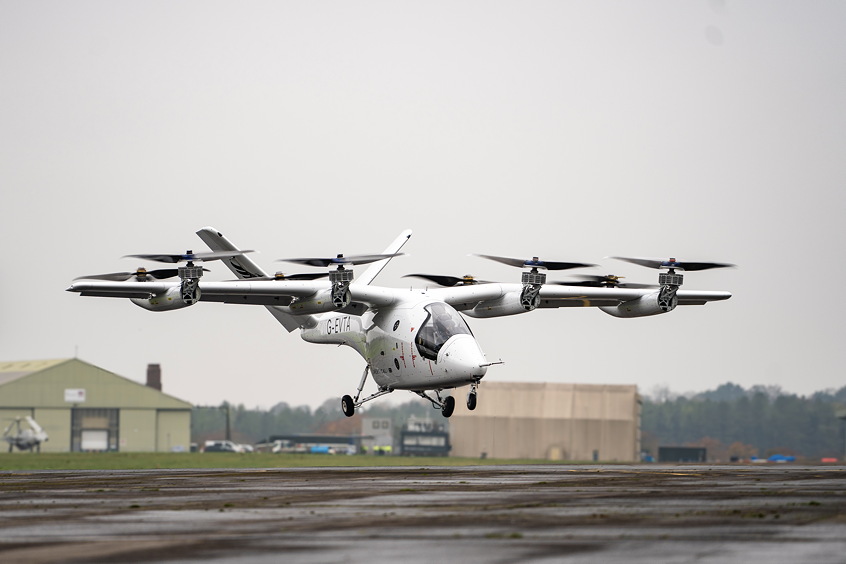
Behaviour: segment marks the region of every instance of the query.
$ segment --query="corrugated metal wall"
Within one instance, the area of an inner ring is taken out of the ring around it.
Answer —
[[[478,406],[474,412],[467,411],[463,396],[457,397],[457,409],[449,422],[453,456],[504,458],[508,459],[519,458],[591,461],[635,461],[639,459],[639,432],[640,406],[636,386],[618,385],[486,382],[479,387]]]

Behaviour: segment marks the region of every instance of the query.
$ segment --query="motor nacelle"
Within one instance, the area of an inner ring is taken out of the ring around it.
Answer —
[[[296,315],[306,315],[324,313],[340,310],[349,305],[351,298],[350,292],[346,288],[341,294],[331,288],[327,288],[307,297],[294,299],[286,308],[287,312]]]
[[[666,313],[673,310],[676,306],[678,301],[674,291],[669,291],[666,287],[646,296],[625,302],[617,306],[601,306],[599,309],[610,315],[621,318],[629,318],[642,317]]]
[[[523,298],[521,290],[517,292],[510,292],[503,296],[495,300],[485,301],[479,304],[470,310],[461,312],[473,318],[488,318],[519,314],[531,311],[537,307],[538,299],[527,304]]]
[[[196,303],[200,298],[200,289],[196,284],[190,285],[181,284],[173,287],[160,294],[155,294],[148,298],[131,298],[131,301],[138,306],[151,311],[167,311],[185,308]]]

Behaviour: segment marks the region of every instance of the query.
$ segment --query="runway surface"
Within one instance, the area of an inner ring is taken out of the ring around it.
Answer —
[[[68,471],[0,472],[0,561],[20,563],[63,562],[287,562],[306,563],[459,562],[463,564],[509,562],[622,562],[631,563],[748,562],[846,563],[846,469],[842,466],[543,466],[340,468],[228,470]]]

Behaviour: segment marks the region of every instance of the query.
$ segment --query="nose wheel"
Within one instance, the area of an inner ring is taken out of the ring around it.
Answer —
[[[471,385],[470,393],[469,391],[466,403],[468,410],[472,411],[476,408],[477,404],[477,388],[480,382],[474,381]]]

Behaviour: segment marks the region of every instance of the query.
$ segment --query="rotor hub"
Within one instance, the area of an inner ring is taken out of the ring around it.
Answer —
[[[546,283],[546,274],[537,272],[534,268],[532,271],[524,271],[522,274],[522,284],[525,285],[539,286]]]
[[[668,273],[659,273],[659,285],[664,286],[680,286],[683,284],[683,280],[684,276],[680,274],[676,274],[672,268]]]
[[[189,262],[186,266],[182,267],[178,267],[178,274],[181,280],[195,280],[201,278],[203,274],[203,268],[201,267],[194,266],[192,262]]]
[[[331,270],[329,273],[329,280],[333,285],[340,284],[346,285],[352,282],[354,277],[353,274],[353,270],[349,269],[345,269],[341,267],[335,270]]]

